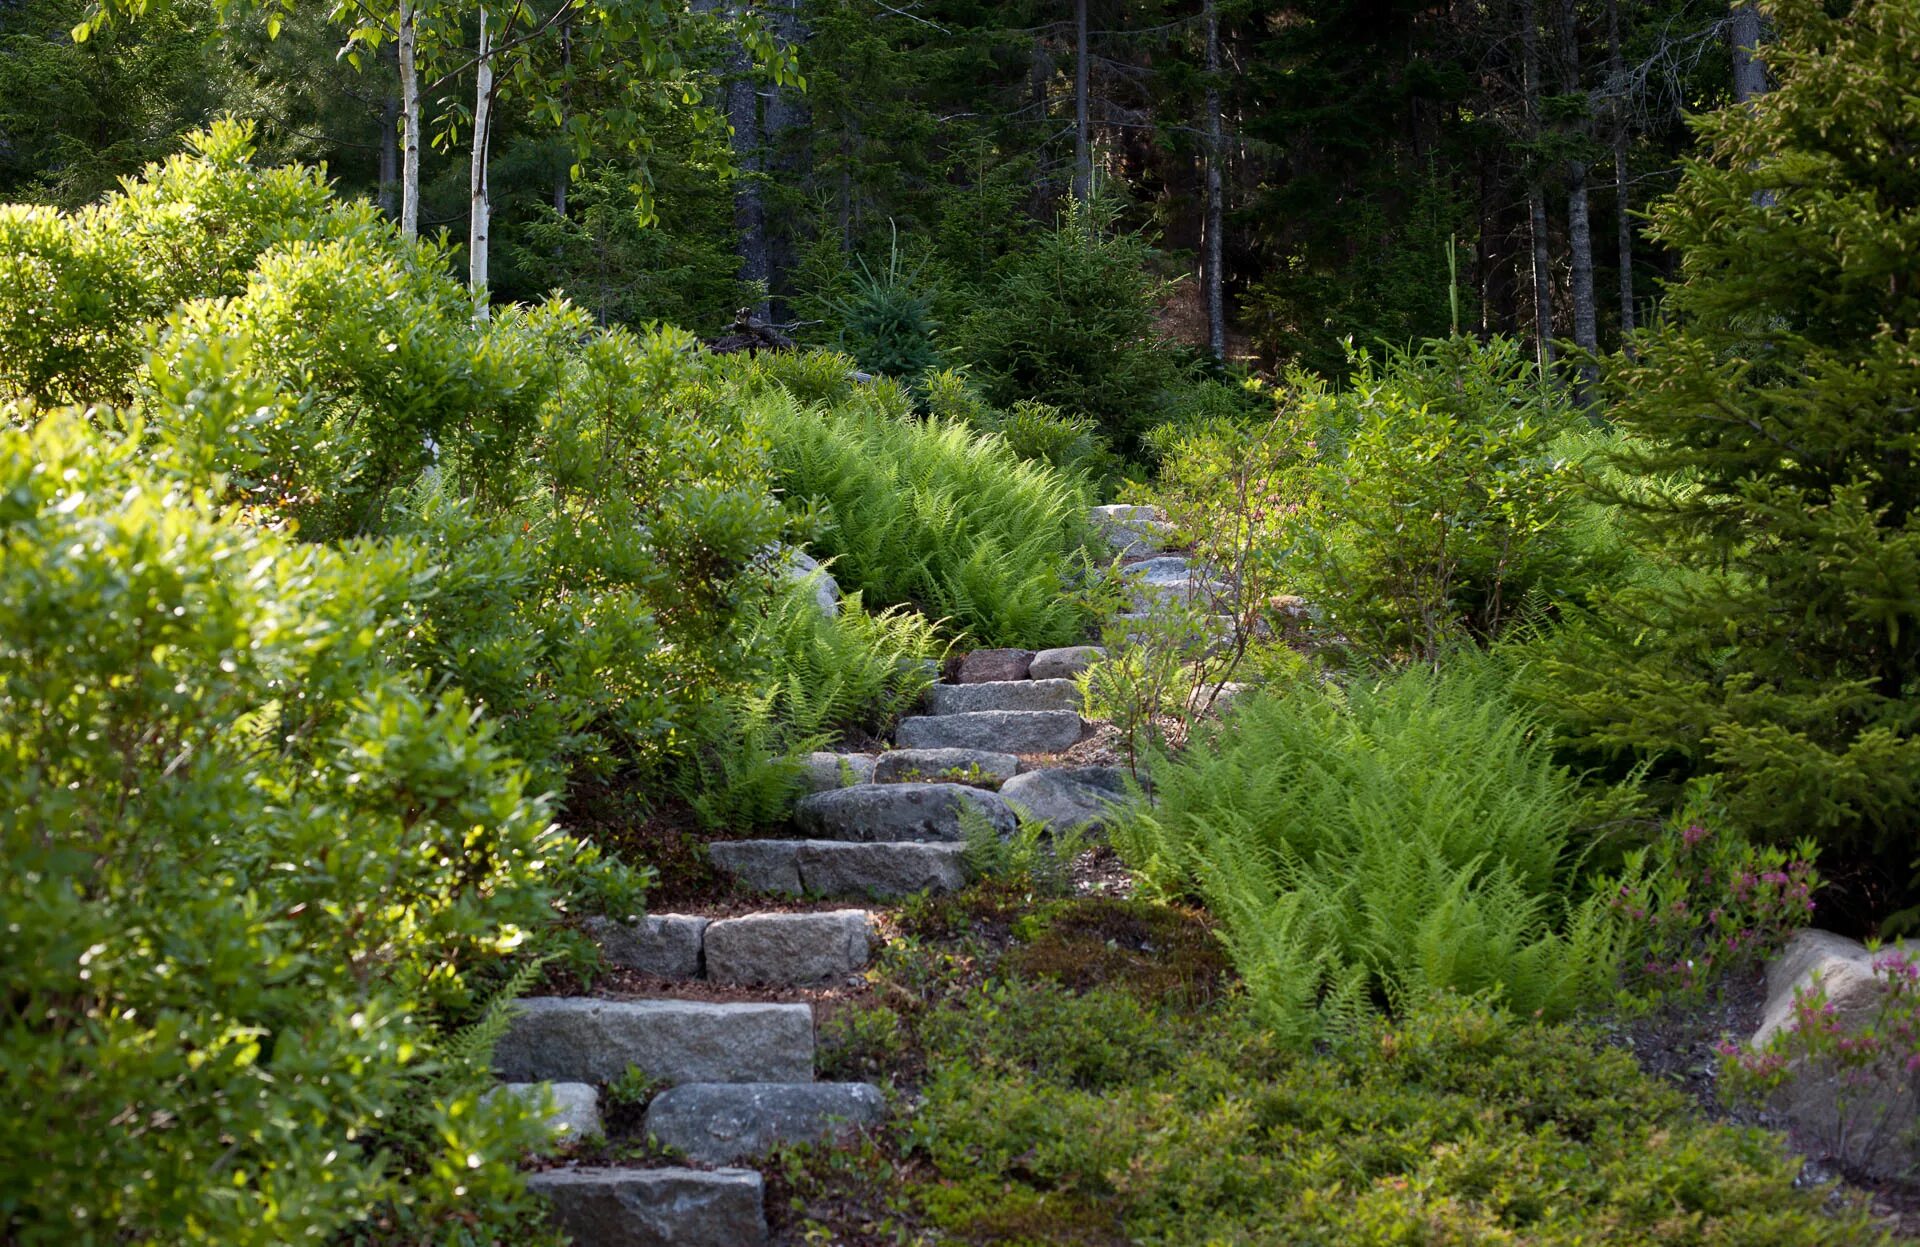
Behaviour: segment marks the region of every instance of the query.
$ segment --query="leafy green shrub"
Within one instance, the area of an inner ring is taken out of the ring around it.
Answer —
[[[117,237],[48,208],[0,205],[0,391],[48,402],[119,396],[137,357],[138,336],[132,329],[146,309],[146,291],[129,248]]]
[[[1197,891],[1222,922],[1222,934],[1261,1014],[1282,1036],[1304,1041],[1331,1023],[1349,1023],[1379,1001],[1398,1007],[1450,991],[1495,994],[1517,1009],[1558,1013],[1613,987],[1617,933],[1602,898],[1579,899],[1571,861],[1575,832],[1594,811],[1573,777],[1553,763],[1546,741],[1506,697],[1506,676],[1492,660],[1463,656],[1437,673],[1421,667],[1331,690],[1310,679],[1275,693],[1245,694],[1223,724],[1200,732],[1183,754],[1153,764],[1154,805],[1132,814],[1113,833],[1113,846],[1162,891]]]
[[[1291,591],[1312,600],[1328,627],[1371,657],[1433,657],[1464,640],[1497,638],[1513,622],[1582,593],[1597,573],[1579,559],[1575,464],[1556,452],[1577,418],[1540,380],[1514,340],[1431,340],[1412,352],[1390,351],[1381,362],[1357,352],[1351,385],[1335,393],[1311,375],[1293,373],[1271,426],[1216,419],[1161,438],[1161,496],[1177,525],[1191,530],[1216,563],[1232,563],[1211,547],[1250,544],[1267,562],[1286,569]],[[1254,532],[1217,531],[1222,496],[1238,487],[1250,453],[1258,464],[1245,521]]]
[[[942,420],[909,421],[887,395],[863,395],[829,408],[804,407],[786,396],[765,396],[759,406],[773,449],[776,481],[788,496],[810,507],[819,527],[812,545],[834,560],[835,576],[876,604],[915,606],[978,644],[1041,647],[1079,640],[1086,622],[1067,592],[1068,561],[1085,541],[1086,488],[1078,481],[1016,457],[1003,441]]]
[[[934,418],[960,422],[975,430],[999,434],[1015,454],[1024,459],[1046,463],[1064,472],[1075,473],[1096,486],[1120,474],[1123,465],[1091,417],[1067,413],[1042,402],[1022,399],[1005,412],[986,402],[961,370],[938,370],[927,373],[921,380],[924,407]]]
[[[1008,409],[1021,399],[1032,399],[1094,421],[1102,435],[1127,452],[1140,435],[1159,421],[1163,393],[1181,378],[1178,358],[1155,334],[1155,311],[1162,287],[1150,272],[1151,248],[1139,235],[1114,230],[1107,208],[1071,206],[1057,227],[1037,234],[1025,248],[1006,258],[991,280],[975,294],[968,312],[953,329],[948,357],[967,366],[992,404]]]
[[[541,1132],[514,1100],[482,1104],[488,1014],[464,1035],[448,1028],[477,1014],[476,976],[546,921],[569,876],[594,858],[555,830],[526,773],[456,692],[430,696],[384,658],[404,601],[431,592],[433,566],[406,546],[332,551],[237,522],[202,492],[150,472],[139,440],[103,435],[69,411],[26,431],[0,429],[0,637],[0,836],[10,868],[0,880],[0,1064],[10,1085],[35,1088],[0,1127],[0,1221],[10,1242],[273,1244],[330,1237],[378,1217],[396,1240],[442,1240],[478,1223],[513,1238],[538,1231],[520,1195],[515,1159]]]
[[[1587,627],[1555,662],[1558,701],[1587,743],[1685,774],[1712,773],[1732,823],[1779,844],[1812,833],[1833,853],[1861,866],[1855,904],[1872,911],[1901,910],[1892,930],[1920,922],[1912,830],[1920,816],[1920,714],[1920,527],[1913,504],[1920,495],[1920,370],[1914,366],[1920,311],[1910,280],[1920,236],[1920,188],[1906,155],[1920,139],[1920,115],[1880,103],[1909,80],[1920,33],[1911,4],[1874,0],[1835,11],[1809,0],[1783,0],[1770,9],[1777,35],[1766,55],[1777,90],[1698,119],[1703,150],[1654,212],[1653,236],[1681,257],[1681,277],[1666,290],[1666,315],[1606,368],[1613,418],[1632,435],[1619,467],[1645,484],[1622,512],[1632,537],[1688,576],[1607,594]]]

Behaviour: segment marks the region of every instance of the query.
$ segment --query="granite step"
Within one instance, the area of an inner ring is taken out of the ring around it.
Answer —
[[[1080,691],[1073,679],[1056,678],[957,684],[937,684],[928,688],[924,699],[929,715],[939,715],[993,711],[1077,711],[1082,707]]]
[[[865,966],[871,947],[871,916],[864,910],[850,909],[820,913],[760,913],[715,921],[692,915],[652,915],[626,922],[605,918],[589,918],[583,926],[599,945],[604,960],[611,965],[663,978],[704,979],[715,982],[805,986],[841,980]]]
[[[494,1050],[494,1071],[504,1082],[578,1082],[602,1084],[622,1077],[632,1065],[657,1082],[809,1082],[813,1077],[814,1033],[811,1009],[805,1004],[724,1003],[678,1000],[615,1001],[586,997],[532,997],[516,1002],[516,1013]]]
[[[527,1189],[547,1201],[552,1222],[583,1247],[759,1247],[768,1241],[763,1179],[757,1172],[735,1168],[704,1170],[681,1168],[634,1169],[600,1166],[546,1170],[527,1175]]]
[[[879,756],[873,779],[878,783],[925,782],[957,782],[980,788],[997,788],[1020,771],[1020,759],[1012,754],[986,750],[960,749],[899,749]]]
[[[993,710],[910,717],[900,721],[895,740],[903,749],[972,748],[1019,754],[1056,753],[1071,747],[1081,739],[1084,725],[1077,712],[1069,710]]]
[[[971,810],[1002,834],[1012,833],[1017,820],[1005,803],[993,793],[959,784],[907,782],[883,784],[868,784],[805,796],[795,806],[792,823],[808,839],[866,843],[904,841],[956,842],[964,839],[963,811]]]
[[[710,863],[746,889],[779,894],[858,898],[895,899],[921,892],[951,892],[965,886],[965,845],[955,842],[910,842],[853,843],[818,840],[743,840],[711,842],[707,847]]]
[[[650,1102],[645,1118],[645,1130],[652,1139],[696,1163],[722,1165],[755,1159],[778,1146],[835,1138],[882,1121],[886,1103],[878,1088],[866,1083],[761,1084],[683,1084],[661,1093]]]

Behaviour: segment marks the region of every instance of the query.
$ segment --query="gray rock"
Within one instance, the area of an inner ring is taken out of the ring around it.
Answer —
[[[1110,505],[1093,508],[1089,516],[1096,530],[1113,550],[1125,557],[1157,553],[1164,549],[1173,536],[1173,529],[1159,508],[1146,506]]]
[[[809,754],[805,761],[804,782],[808,793],[829,791],[854,784],[872,782],[876,758],[871,754],[851,754],[817,751]]]
[[[1162,555],[1123,566],[1122,574],[1144,583],[1169,584],[1181,583],[1193,578],[1191,561],[1184,556]]]
[[[885,1101],[878,1089],[867,1083],[806,1083],[802,1084],[685,1084],[662,1093],[651,1101],[645,1119],[645,1130],[654,1140],[701,1164],[723,1164],[757,1158],[779,1145],[817,1141],[878,1123],[884,1117]]]
[[[1079,711],[1081,704],[1080,691],[1072,679],[1031,679],[963,684],[935,684],[928,689],[925,698],[929,713],[936,715],[1002,710],[1026,711],[1049,710]]]
[[[1080,716],[1072,711],[986,711],[914,717],[901,720],[895,740],[904,748],[966,748],[1025,754],[1061,752],[1078,742],[1084,732]]]
[[[707,924],[706,918],[683,915],[649,915],[635,922],[624,922],[602,917],[588,918],[584,924],[586,930],[599,946],[606,960],[616,966],[666,978],[695,978],[701,973],[702,933]]]
[[[1165,606],[1191,606],[1208,609],[1221,602],[1226,587],[1217,582],[1195,579],[1164,581],[1145,581],[1132,584],[1128,589],[1128,600],[1134,611],[1150,611]]]
[[[1190,711],[1198,711],[1218,716],[1227,712],[1237,700],[1253,689],[1255,685],[1238,682],[1226,682],[1218,685],[1207,684],[1195,689],[1189,696],[1187,704]]]
[[[989,649],[972,651],[963,657],[958,670],[957,681],[962,684],[1022,680],[1027,678],[1034,652],[1022,649]]]
[[[487,1092],[483,1098],[509,1097],[525,1101],[530,1109],[538,1105],[543,1095],[551,1095],[550,1109],[545,1115],[546,1124],[558,1142],[569,1143],[605,1134],[598,1106],[598,1090],[590,1084],[577,1082],[535,1082],[531,1083],[509,1083]]]
[[[840,590],[836,580],[819,562],[801,550],[794,548],[788,550],[780,564],[782,577],[790,582],[810,582],[815,602],[823,615],[829,618],[837,617],[840,609]]]
[[[1123,792],[1082,780],[1062,770],[1037,770],[1017,776],[1002,789],[1008,803],[1031,820],[1044,821],[1053,831],[1064,832],[1083,828],[1099,832],[1106,828],[1117,806],[1124,801]]]
[[[799,842],[795,857],[807,893],[824,896],[895,898],[922,892],[952,892],[966,884],[965,846],[957,843],[908,842],[859,844],[822,841]]]
[[[964,838],[960,812],[971,807],[1004,834],[1014,828],[1013,816],[995,794],[956,784],[918,783],[867,784],[806,797],[796,804],[793,820],[798,829],[812,839],[863,842],[916,840],[955,841]]]
[[[1867,1173],[1888,1178],[1909,1173],[1917,1156],[1910,1140],[1920,1115],[1914,1080],[1897,1059],[1887,1058],[1877,1067],[1836,1068],[1826,1061],[1797,1060],[1773,1105],[1791,1121],[1796,1135],[1837,1154],[1834,1158]],[[1767,969],[1767,1002],[1750,1046],[1759,1048],[1794,1025],[1795,994],[1822,989],[1841,1029],[1851,1033],[1872,1022],[1888,986],[1885,974],[1874,971],[1875,958],[1897,951],[1913,959],[1920,951],[1907,941],[1872,954],[1858,942],[1826,931],[1803,930],[1795,934]]]
[[[809,985],[843,979],[868,963],[872,921],[864,910],[850,909],[821,913],[767,913],[717,921],[708,926],[706,937],[706,975],[713,982]]]
[[[803,891],[794,848],[798,841],[744,840],[709,842],[706,849],[709,862],[717,870],[732,877],[738,884],[755,891],[794,895]]]
[[[1036,654],[1030,668],[1030,678],[1036,682],[1054,679],[1070,679],[1079,675],[1094,663],[1105,658],[1105,651],[1099,646],[1086,645],[1043,650]]]
[[[961,749],[903,749],[881,755],[875,768],[874,781],[878,783],[932,781],[951,782],[960,775],[972,776],[964,781],[977,787],[994,788],[1019,772],[1020,762],[1016,755],[983,750]],[[989,686],[947,686],[952,687],[993,687]]]
[[[552,1221],[576,1242],[594,1247],[757,1247],[768,1239],[761,1175],[746,1169],[697,1170],[685,1168],[631,1169],[599,1167],[542,1171],[527,1175],[527,1188],[549,1201]]]
[[[732,1004],[671,1000],[613,1001],[583,997],[533,997],[517,1002],[517,1012],[494,1052],[494,1070],[505,1081],[573,1081],[603,1083],[622,1077],[630,1064],[660,1082],[790,1082],[811,1080],[814,1044],[811,1010],[808,1006],[758,1003]]]

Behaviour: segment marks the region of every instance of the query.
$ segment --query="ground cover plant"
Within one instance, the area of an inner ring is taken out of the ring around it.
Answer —
[[[1625,1052],[1597,1048],[1583,1033],[1448,995],[1431,998],[1397,1022],[1371,1022],[1315,1054],[1279,1042],[1226,971],[1204,917],[1151,902],[1090,896],[1050,902],[1031,912],[1017,885],[991,884],[908,912],[901,939],[878,969],[878,1004],[838,1016],[823,1033],[825,1063],[844,1076],[891,1077],[916,1105],[862,1148],[790,1152],[783,1174],[791,1232],[850,1243],[942,1241],[1089,1244],[1474,1242],[1836,1244],[1880,1241],[1862,1212],[1794,1182],[1799,1166],[1767,1132],[1702,1123],[1685,1097],[1642,1074]]]

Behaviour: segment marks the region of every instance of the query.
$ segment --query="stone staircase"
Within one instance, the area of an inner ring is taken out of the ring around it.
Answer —
[[[687,1162],[667,1167],[579,1166],[532,1173],[528,1184],[549,1199],[555,1221],[583,1247],[747,1247],[767,1241],[763,1182],[747,1165],[780,1144],[815,1140],[880,1122],[887,1106],[872,1084],[815,1082],[813,1006],[767,1000],[527,998],[494,1055],[507,1094],[553,1096],[552,1126],[584,1137],[601,1132],[597,1087],[637,1069],[659,1086],[643,1118],[646,1134]],[[1128,791],[1117,768],[1065,764],[1057,757],[1089,735],[1074,677],[1102,655],[1096,646],[1043,650],[986,650],[964,656],[954,681],[931,687],[919,713],[899,722],[892,751],[876,754],[815,754],[809,761],[810,792],[795,805],[791,838],[719,840],[707,845],[708,861],[743,893],[878,903],[966,885],[964,811],[1006,836],[1025,818],[1058,830],[1099,826]],[[850,908],[818,912],[762,912],[724,919],[666,913],[627,923],[596,919],[588,927],[611,966],[732,992],[844,984],[867,964],[875,935],[871,911]],[[1139,579],[1136,606],[1151,608],[1151,596],[1188,590],[1187,560],[1161,555],[1171,530],[1151,508],[1102,507],[1091,517]]]

